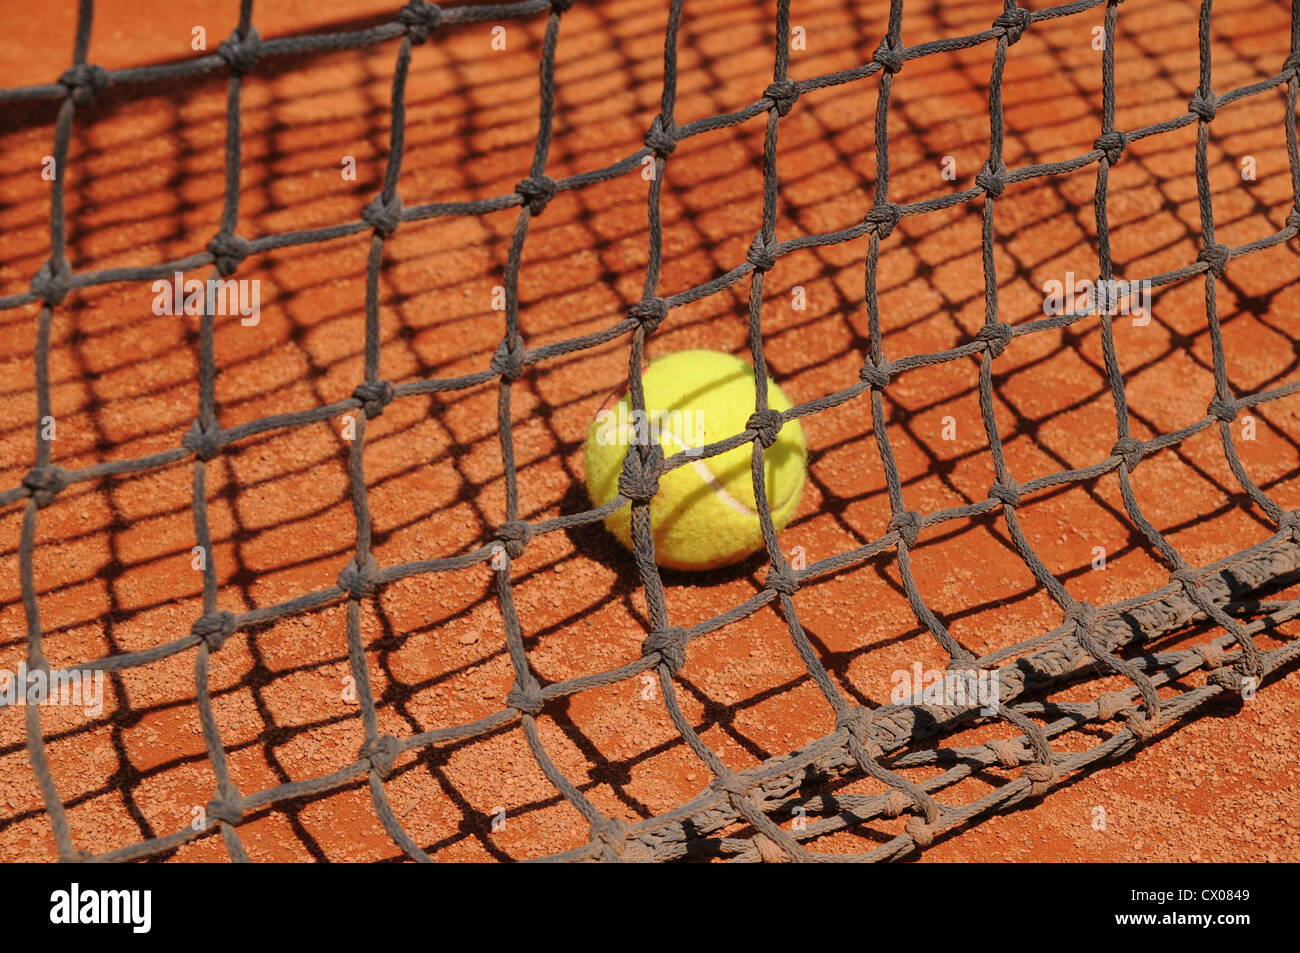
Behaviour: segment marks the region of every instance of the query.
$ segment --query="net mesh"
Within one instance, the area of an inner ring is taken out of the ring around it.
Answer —
[[[430,859],[392,809],[384,782],[401,756],[474,739],[518,721],[538,769],[591,827],[588,842],[553,859],[666,860],[707,854],[744,860],[885,860],[907,855],[952,829],[1041,795],[1066,776],[1121,756],[1216,696],[1248,694],[1300,654],[1300,642],[1261,648],[1260,636],[1300,612],[1297,601],[1261,601],[1300,570],[1300,511],[1286,509],[1253,481],[1238,455],[1232,425],[1240,414],[1300,391],[1300,380],[1254,393],[1235,393],[1229,380],[1215,289],[1234,259],[1287,243],[1300,234],[1300,167],[1294,118],[1300,78],[1300,3],[1293,4],[1290,53],[1275,74],[1220,94],[1211,85],[1210,1],[1199,5],[1199,84],[1184,114],[1136,129],[1115,128],[1117,0],[1081,0],[1030,12],[1011,1],[986,31],[907,46],[902,33],[903,0],[891,3],[888,29],[870,63],[805,80],[790,78],[790,2],[776,3],[776,55],[771,85],[745,108],[677,125],[675,113],[683,0],[672,0],[667,12],[661,106],[639,150],[606,167],[554,180],[546,176],[555,110],[555,58],[570,0],[443,8],[412,0],[390,22],[362,30],[261,40],[250,0],[242,0],[238,25],[216,53],[181,63],[106,71],[89,61],[93,0],[81,0],[72,66],[53,84],[0,90],[0,101],[59,100],[52,156],[65,169],[76,116],[106,87],[229,72],[224,201],[219,230],[202,252],[156,265],[77,272],[68,260],[62,174],[53,182],[49,258],[25,292],[0,299],[0,310],[39,303],[35,388],[39,420],[50,416],[50,321],[67,294],[111,282],[147,282],[210,264],[215,279],[237,275],[245,258],[368,232],[363,376],[351,398],[222,429],[215,395],[214,314],[200,317],[199,414],[179,448],[72,470],[59,467],[38,427],[35,466],[0,504],[25,507],[19,557],[29,672],[48,672],[33,559],[40,511],[71,485],[192,461],[195,543],[211,554],[205,473],[210,462],[242,440],[356,413],[356,437],[349,449],[350,492],[356,520],[355,554],[332,587],[241,614],[221,609],[215,559],[203,568],[203,612],[185,637],[147,649],[85,661],[76,670],[124,671],[190,652],[203,740],[218,783],[203,823],[95,855],[76,844],[47,754],[40,706],[25,707],[27,749],[61,859],[137,860],[163,854],[218,831],[232,860],[248,859],[240,823],[287,800],[317,797],[364,778],[383,828],[409,858]],[[646,410],[640,376],[646,341],[680,307],[748,282],[748,332],[757,401],[746,430],[702,449],[707,458],[750,443],[754,489],[769,567],[762,591],[727,611],[688,627],[673,624],[653,549],[648,506],[664,474],[690,461],[649,445],[629,449],[617,497],[605,506],[530,523],[521,518],[511,407],[513,386],[536,365],[622,338],[630,340],[628,387],[633,408]],[[1201,251],[1194,261],[1148,278],[1151,288],[1202,280],[1216,395],[1202,418],[1148,440],[1135,439],[1112,332],[1116,302],[1011,326],[1000,320],[994,225],[999,197],[1007,186],[1096,166],[1095,212],[1099,285],[1112,279],[1107,179],[1131,142],[1194,125]],[[262,60],[294,53],[323,52],[395,44],[391,133],[382,191],[349,223],[246,239],[240,236],[241,84]],[[540,120],[530,170],[512,193],[476,201],[421,204],[399,190],[405,138],[405,91],[414,48],[457,24],[546,17],[540,64]],[[210,656],[257,626],[341,601],[347,605],[347,649],[366,739],[352,764],[327,775],[246,793],[236,787],[209,693]],[[366,424],[395,400],[494,384],[499,388],[498,430],[506,504],[497,533],[466,553],[386,566],[375,561],[363,458]],[[515,682],[498,712],[476,721],[400,737],[382,733],[363,644],[360,606],[384,586],[411,576],[460,572],[491,563]],[[464,376],[390,382],[380,373],[381,275],[387,239],[406,222],[518,210],[505,267],[505,333],[489,366]],[[545,685],[534,672],[513,595],[511,565],[537,537],[597,522],[631,504],[635,559],[650,624],[637,662]],[[603,331],[531,347],[520,332],[519,271],[530,227],[556,195],[640,171],[648,157],[656,170],[648,189],[649,252],[642,299]],[[999,696],[992,712],[932,703],[864,707],[845,697],[799,621],[800,593],[849,568],[892,559],[911,609],[961,679],[996,671]],[[834,732],[747,771],[730,770],[681,709],[676,678],[696,640],[768,607],[779,609],[794,648],[835,719]],[[638,678],[654,673],[671,723],[713,778],[702,793],[670,811],[632,823],[604,814],[556,764],[536,725],[548,706],[581,692]],[[892,515],[882,535],[863,545],[796,568],[779,546],[764,487],[763,451],[786,424],[854,401],[868,406]],[[1029,476],[1010,472],[994,412],[994,363],[1021,338],[1086,322],[1099,326],[1114,414],[1114,450],[1091,466]],[[856,379],[781,414],[769,408],[762,308],[765,275],[782,256],[803,249],[867,238],[863,293],[870,349]],[[664,247],[659,200],[678,142],[753,120],[764,127],[762,215],[746,259],[701,285],[660,296]],[[879,251],[901,220],[965,203],[981,206],[985,323],[971,340],[939,353],[886,354],[878,307]],[[894,78],[913,59],[985,45],[994,49],[989,91],[990,149],[974,187],[902,205],[890,200],[890,107]],[[909,555],[923,532],[989,515],[1000,516],[1023,564],[1060,608],[1062,624],[1034,638],[979,656],[956,640],[917,587]],[[1092,10],[1104,13],[1102,124],[1092,150],[1068,160],[1008,168],[1003,161],[1003,76],[1009,49],[1039,22]],[[810,91],[877,82],[875,200],[860,221],[837,231],[778,238],[777,142],[781,123]],[[978,398],[996,479],[982,502],[929,512],[908,509],[887,425],[884,395],[897,378],[920,367],[973,359],[979,364]],[[1168,585],[1108,606],[1076,601],[1032,546],[1016,514],[1023,501],[1055,488],[1117,480],[1129,522],[1169,568]],[[1192,565],[1144,513],[1129,480],[1142,461],[1213,429],[1244,500],[1274,528],[1272,534],[1209,566]],[[1220,106],[1284,88],[1283,126],[1295,204],[1278,230],[1232,248],[1217,241],[1207,159],[1210,126]],[[816,851],[817,839],[876,818],[904,816],[905,829],[866,852],[843,856]],[[1080,702],[1035,700],[1037,694],[1099,671],[1121,676],[1129,687]],[[965,804],[939,800],[942,793],[991,765],[1019,771],[1008,783]],[[977,745],[939,748],[921,744],[981,720],[1006,727],[1006,736]],[[1133,653],[1152,639],[1198,621],[1217,635],[1188,649]],[[1053,741],[1084,723],[1118,720],[1116,732],[1083,752],[1058,751]],[[828,794],[814,783],[866,775],[884,786],[878,795]],[[1200,688],[1181,681],[1198,668],[1209,674]],[[907,776],[915,768],[932,769],[923,781]]]

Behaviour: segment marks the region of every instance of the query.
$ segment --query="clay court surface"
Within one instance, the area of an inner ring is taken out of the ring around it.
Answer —
[[[1063,778],[1043,796],[954,828],[910,856],[929,861],[1300,861],[1300,785],[1295,772],[1300,680],[1294,660],[1273,673],[1251,701],[1220,697],[1168,722],[1130,754]],[[45,653],[56,668],[181,639],[202,613],[202,574],[192,569],[194,458],[68,487],[40,512],[33,563]],[[110,87],[76,113],[66,177],[68,256],[75,272],[178,260],[202,251],[218,230],[223,195],[227,72],[174,82]],[[355,221],[383,184],[397,39],[362,50],[267,58],[243,80],[240,236],[254,237]],[[103,714],[42,708],[46,753],[76,848],[99,855],[186,828],[217,785],[201,732],[193,649],[106,677]],[[69,470],[176,448],[198,414],[198,317],[153,315],[148,283],[114,282],[74,291],[53,310],[49,367],[56,464]],[[357,549],[342,415],[229,444],[205,469],[220,608],[238,614],[332,587]],[[491,22],[446,27],[412,50],[400,192],[407,206],[508,196],[528,173],[539,123],[538,63],[547,14],[505,20],[507,50],[491,49]],[[247,257],[236,277],[261,281],[261,322],[216,319],[216,405],[221,428],[348,399],[364,376],[366,229],[346,237]],[[345,697],[347,597],[234,635],[210,659],[210,697],[234,783],[245,795],[352,766],[366,737],[356,701]],[[364,463],[378,565],[464,555],[489,542],[506,516],[495,377],[471,388],[397,399],[365,427]],[[401,738],[498,714],[514,681],[493,569],[485,564],[395,581],[360,603],[364,655],[382,732]],[[587,845],[590,825],[545,779],[516,716],[488,733],[403,754],[383,785],[394,815],[415,844],[439,861],[534,859]],[[492,303],[520,211],[405,222],[383,245],[380,376],[397,384],[486,370],[505,329]],[[641,296],[647,261],[647,188],[638,170],[559,195],[531,222],[519,278],[520,328],[529,348],[610,329]],[[837,730],[774,602],[691,643],[675,685],[684,716],[728,768],[745,771]],[[667,4],[657,0],[578,1],[559,24],[554,135],[545,174],[556,180],[636,154],[659,107]],[[636,564],[598,524],[535,536],[509,570],[529,663],[544,686],[637,661],[648,625]],[[671,724],[656,680],[638,677],[549,701],[535,725],[553,764],[605,815],[641,822],[687,803],[714,779]],[[1020,481],[1106,460],[1117,436],[1099,329],[1095,321],[1018,337],[994,363],[995,406],[1008,466]],[[856,382],[868,348],[863,238],[783,254],[764,282],[763,343],[769,373],[796,405]],[[743,263],[761,219],[766,115],[680,141],[663,177],[663,297],[704,283]],[[984,322],[980,198],[902,221],[880,247],[880,322],[890,357],[943,351],[970,341]],[[893,673],[948,661],[908,606],[891,549],[802,586],[793,599],[812,647],[845,697],[870,709],[889,703]],[[894,78],[889,124],[892,202],[906,203],[971,188],[989,150],[989,80],[995,42],[911,61]],[[957,641],[979,657],[1060,627],[1062,611],[1033,580],[996,513],[923,530],[911,557],[918,588]],[[511,389],[521,519],[534,523],[587,509],[581,454],[588,421],[627,376],[631,333],[528,368]],[[779,125],[778,237],[837,231],[861,222],[874,197],[877,76],[804,94]],[[978,397],[979,356],[907,371],[886,388],[887,426],[909,508],[924,514],[985,500],[994,478]],[[1006,55],[1004,160],[1011,169],[1084,155],[1100,133],[1101,55],[1090,46],[1105,7],[1034,24]],[[1036,552],[1076,598],[1103,605],[1160,589],[1170,572],[1131,525],[1114,475],[1026,497],[1017,514]],[[995,214],[1000,321],[1015,325],[1041,318],[1044,281],[1097,275],[1093,165],[1007,187]],[[891,513],[867,396],[804,418],[810,478],[781,548],[812,563],[884,536]],[[1131,480],[1145,515],[1193,566],[1208,566],[1276,533],[1228,470],[1216,425],[1144,459]],[[1135,280],[1193,264],[1200,247],[1193,124],[1131,143],[1109,177],[1114,270]],[[1156,289],[1151,324],[1113,323],[1135,437],[1148,439],[1202,420],[1214,391],[1202,276]],[[1283,229],[1292,204],[1283,86],[1219,108],[1207,150],[1218,241],[1235,246]],[[1296,380],[1300,240],[1233,259],[1216,290],[1230,382],[1240,395]],[[776,2],[687,0],[680,41],[677,123],[743,109],[772,82]],[[1196,3],[1130,0],[1119,8],[1116,127],[1127,130],[1185,114],[1198,77]],[[404,853],[382,827],[365,776],[247,814],[237,832],[252,860],[398,860]],[[49,254],[50,183],[41,179],[58,104],[0,103],[0,298],[23,293]],[[206,26],[210,53],[238,22],[237,2],[98,3],[88,61],[110,69],[187,59],[192,26]],[[0,493],[19,487],[36,462],[38,301],[0,311]],[[1214,86],[1220,93],[1277,75],[1291,47],[1287,3],[1228,0],[1213,8]],[[791,52],[790,77],[802,80],[869,62],[887,27],[888,3],[795,0],[790,21],[807,29],[807,50]],[[24,711],[0,708],[0,858],[55,860],[55,836],[28,757]],[[71,63],[76,4],[6,4],[0,88],[54,82]],[[1255,407],[1256,437],[1234,443],[1250,478],[1286,511],[1300,507],[1300,394]],[[647,356],[704,347],[748,357],[748,280],[673,310],[647,342]],[[672,623],[691,627],[760,593],[768,566],[761,556],[730,570],[663,576]],[[26,497],[0,508],[0,668],[15,670],[29,648],[18,564]],[[253,11],[263,38],[385,23],[398,2],[267,3]],[[1002,2],[907,2],[901,32],[906,45],[987,30]],[[906,817],[877,817],[809,842],[810,851],[864,854],[902,833]],[[934,794],[944,804],[968,804],[1020,774],[993,764]],[[1100,669],[1051,692],[1055,702],[1087,702],[1131,683]],[[1085,751],[1123,729],[1123,721],[1094,721],[1052,738],[1058,752]],[[994,722],[914,744],[909,751],[976,745],[1017,732]],[[1125,655],[1184,649],[1224,633],[1195,622]],[[225,861],[223,838],[213,831],[157,859]],[[808,786],[816,796],[874,795],[887,788],[858,774]],[[735,838],[705,857],[759,859],[742,820],[710,836]],[[1290,644],[1300,624],[1288,620],[1257,636],[1262,651]],[[1162,699],[1206,684],[1199,669],[1161,686]],[[343,156],[356,157],[356,180],[339,175]],[[1293,579],[1266,598],[1295,600]],[[904,769],[918,783],[938,769]]]

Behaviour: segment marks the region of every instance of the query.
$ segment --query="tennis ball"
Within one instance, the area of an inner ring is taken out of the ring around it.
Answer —
[[[697,458],[661,476],[658,492],[649,503],[656,561],[667,568],[693,570],[708,569],[736,563],[763,548],[751,473],[752,443],[746,443],[713,457],[697,456],[705,445],[745,432],[755,406],[754,368],[730,354],[704,350],[673,353],[651,363],[642,373],[646,410],[643,416],[634,412],[627,392],[610,400],[591,423],[585,446],[586,481],[592,501],[599,507],[616,497],[625,457],[631,444],[658,441],[667,459],[681,452]],[[764,455],[766,493],[775,529],[782,530],[796,511],[805,479],[806,447],[799,421],[788,420]],[[632,549],[630,502],[605,520],[608,528],[628,549]],[[793,406],[775,383],[768,379],[768,403],[771,410],[784,412]]]

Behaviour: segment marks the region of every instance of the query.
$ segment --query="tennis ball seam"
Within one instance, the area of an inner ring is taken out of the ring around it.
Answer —
[[[758,517],[758,510],[748,506],[730,494],[708,466],[706,460],[694,460],[693,466],[702,479],[712,490],[717,496],[720,501],[742,515],[754,517]]]

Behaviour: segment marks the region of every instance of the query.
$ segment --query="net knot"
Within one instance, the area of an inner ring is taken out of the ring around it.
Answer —
[[[1130,474],[1137,468],[1145,453],[1145,445],[1143,441],[1130,437],[1122,437],[1117,440],[1110,452],[1110,456],[1119,458]]]
[[[989,498],[997,500],[1006,506],[1015,507],[1021,503],[1021,497],[1018,484],[1009,474],[1005,482],[995,483],[988,491]]]
[[[1032,24],[1032,14],[1030,10],[1019,8],[1012,8],[999,15],[993,22],[993,28],[1002,31],[1007,39],[1008,46],[1013,45],[1020,40],[1024,32]]]
[[[873,387],[883,389],[888,385],[892,378],[889,362],[879,365],[869,362],[860,369],[859,374],[860,379]]]
[[[1208,413],[1221,421],[1227,422],[1231,422],[1237,418],[1238,410],[1235,402],[1231,400],[1227,400],[1216,396],[1208,406]]]
[[[1229,249],[1224,245],[1215,243],[1202,249],[1198,255],[1197,260],[1207,263],[1207,270],[1217,277],[1222,277],[1230,257]]]
[[[994,322],[983,325],[976,334],[976,339],[984,343],[987,350],[993,358],[1001,357],[1013,337],[1013,331],[1010,325],[1002,322]]]
[[[222,277],[228,277],[251,252],[251,245],[247,240],[236,234],[228,232],[220,232],[207,244],[206,249],[213,257],[214,264]]]
[[[752,413],[746,423],[746,430],[755,431],[758,441],[766,448],[770,448],[776,441],[784,423],[783,414],[770,408]]]
[[[902,70],[904,64],[903,49],[901,42],[891,45],[887,36],[881,42],[873,54],[873,61],[880,64],[883,70],[891,74],[895,74]]]
[[[407,35],[413,45],[419,45],[427,41],[432,32],[440,27],[443,19],[443,12],[439,6],[419,0],[410,0],[397,14],[398,22],[406,27]]]
[[[536,682],[531,680],[527,683],[521,683],[518,679],[506,695],[506,704],[520,712],[534,717],[541,712],[544,706],[544,698]]]
[[[1100,276],[1095,283],[1090,293],[1090,297],[1097,314],[1113,317],[1118,313],[1118,289],[1114,281]]]
[[[678,625],[670,625],[648,635],[641,643],[641,656],[658,655],[660,664],[667,666],[669,675],[676,675],[686,663],[686,630]]]
[[[1286,227],[1290,229],[1294,229],[1300,233],[1300,206],[1293,206],[1285,221]]]
[[[400,743],[397,738],[391,735],[382,735],[372,740],[368,739],[361,747],[359,755],[360,760],[368,763],[370,767],[382,780],[391,773],[396,759],[401,753]]]
[[[768,570],[763,587],[787,596],[793,596],[798,590],[798,580],[796,575],[788,568],[784,566],[773,566]]]
[[[210,652],[215,653],[221,649],[230,635],[237,631],[236,617],[228,611],[215,611],[201,616],[193,623],[190,634],[196,637],[205,644]]]
[[[837,730],[845,730],[860,737],[864,737],[869,733],[872,721],[871,710],[859,706],[851,706],[837,712],[835,724]]]
[[[623,819],[615,817],[601,817],[591,823],[589,837],[592,842],[602,844],[617,857],[621,857],[627,844],[629,826]]]
[[[1154,718],[1146,716],[1135,710],[1125,719],[1127,726],[1139,740],[1144,741],[1149,740],[1157,730],[1157,722]]]
[[[968,693],[968,697],[979,697],[979,690],[978,673],[982,670],[976,658],[966,651],[950,657],[945,667],[945,679],[952,684],[962,683]]]
[[[1185,589],[1196,589],[1199,585],[1199,574],[1193,570],[1186,568],[1178,568],[1170,573],[1169,579],[1173,582],[1176,582]]]
[[[1192,650],[1200,657],[1204,665],[1211,670],[1223,667],[1226,663],[1226,652],[1211,642],[1194,646]]]
[[[83,107],[88,105],[94,97],[108,85],[109,77],[105,69],[97,65],[80,63],[65,71],[59,78],[58,82],[67,89],[75,105]]]
[[[547,176],[535,176],[523,180],[516,185],[515,192],[521,196],[524,204],[534,216],[540,214],[554,197],[557,191],[557,184]]]
[[[1285,59],[1281,71],[1283,75],[1290,73],[1294,75],[1294,78],[1300,81],[1300,51],[1292,51]]]
[[[532,525],[525,521],[516,520],[503,523],[497,528],[496,539],[501,542],[510,558],[516,559],[522,556],[528,543],[530,542],[534,535]]]
[[[753,784],[737,772],[726,771],[718,776],[711,785],[714,790],[732,797],[747,797]]]
[[[568,11],[573,7],[574,0],[551,0],[551,7],[554,12],[559,13],[563,13]]]
[[[1057,772],[1055,766],[1049,763],[1034,763],[1026,766],[1020,775],[1029,781],[1029,792],[1031,796],[1038,796],[1046,792],[1057,778]]]
[[[38,509],[44,508],[52,503],[55,497],[68,483],[68,472],[59,466],[37,466],[28,471],[22,479],[22,484],[34,501]]]
[[[403,205],[400,195],[394,192],[392,196],[386,199],[383,193],[378,194],[361,212],[361,220],[371,226],[382,236],[386,238],[395,232],[401,224]]]
[[[57,264],[51,259],[46,261],[31,280],[30,291],[50,305],[56,305],[63,301],[71,289],[71,271],[69,261],[65,258]]]
[[[502,340],[495,353],[490,363],[491,370],[505,379],[511,381],[517,380],[522,374],[525,363],[525,348],[522,339],[516,335],[512,341],[508,338]]]
[[[883,758],[884,753],[872,729],[873,715],[870,710],[859,706],[853,706],[837,713],[835,725],[837,731],[845,730],[852,739],[865,746],[869,757],[875,759]],[[908,805],[913,802],[909,798]]]
[[[779,116],[783,117],[789,114],[799,96],[799,89],[797,83],[788,79],[776,80],[766,88],[763,98],[772,102]]]
[[[659,492],[659,481],[663,470],[664,456],[663,446],[656,444],[636,444],[630,447],[625,456],[618,483],[619,494],[634,502],[648,502]]]
[[[895,514],[889,522],[888,527],[889,531],[898,533],[901,540],[909,547],[915,546],[921,526],[921,516],[915,511],[907,510]]]
[[[757,271],[765,272],[775,267],[776,259],[777,244],[774,240],[770,243],[764,243],[761,234],[755,237],[747,252],[747,259]]]
[[[373,419],[381,416],[385,408],[394,399],[395,389],[391,382],[384,380],[367,380],[359,384],[354,390],[352,395],[353,399],[358,400],[367,418]]]
[[[1278,521],[1278,527],[1280,532],[1289,532],[1293,540],[1300,543],[1300,510],[1292,510],[1283,514]]]
[[[1244,687],[1244,681],[1242,676],[1235,668],[1227,667],[1220,667],[1209,673],[1207,677],[1207,683],[1215,685],[1232,694],[1241,694]]]
[[[1125,692],[1117,691],[1101,693],[1096,701],[1099,721],[1109,721],[1113,719],[1121,712],[1132,707],[1132,703]]]
[[[337,581],[338,586],[349,593],[353,598],[360,599],[371,596],[376,590],[377,583],[374,577],[377,570],[377,563],[373,556],[368,554],[364,559],[358,554],[341,571]]]
[[[896,204],[891,202],[880,202],[873,206],[865,217],[866,230],[868,234],[874,234],[880,239],[888,238],[896,227],[902,216],[900,207]]]
[[[229,39],[220,42],[217,53],[235,72],[242,75],[251,71],[256,63],[261,51],[261,38],[256,28],[250,25],[242,36],[238,28]]]
[[[1208,122],[1213,120],[1217,112],[1218,100],[1212,90],[1206,96],[1198,89],[1189,102],[1189,111],[1195,114],[1202,120]]]
[[[1063,624],[1071,625],[1086,632],[1091,632],[1095,625],[1097,617],[1097,609],[1091,602],[1077,601],[1064,608],[1063,615]]]
[[[987,742],[986,746],[992,753],[1001,767],[1008,769],[1016,768],[1026,758],[1026,750],[1022,744],[998,738],[994,738]]]
[[[647,335],[653,333],[667,316],[669,309],[667,301],[662,298],[655,297],[643,299],[633,304],[629,311],[629,317],[636,321],[644,328]]]
[[[999,162],[996,168],[992,168],[987,161],[976,176],[976,184],[990,196],[995,198],[1001,195],[1005,190],[1007,169],[1004,163]]]
[[[687,661],[685,651],[688,640],[688,633],[683,627],[669,626],[651,633],[644,639],[641,647],[642,657],[658,654],[659,662],[667,667],[671,675],[676,675]]]
[[[916,800],[897,788],[891,788],[885,798],[883,813],[889,817],[897,817],[916,805]]]
[[[1112,166],[1118,163],[1128,142],[1127,136],[1121,131],[1116,130],[1105,133],[1096,139],[1093,145],[1094,150],[1101,151],[1107,160],[1108,164]]]
[[[221,797],[214,798],[208,802],[205,809],[207,817],[232,826],[240,825],[244,816],[243,810],[240,806],[240,794],[236,789],[227,792]]]
[[[913,816],[908,818],[904,825],[904,830],[917,846],[923,848],[930,846],[933,842],[935,833],[934,829],[919,817]]]
[[[200,459],[206,462],[215,458],[219,453],[222,445],[220,425],[214,419],[206,428],[197,418],[181,440],[182,447],[193,453]]]
[[[668,128],[662,115],[657,115],[653,120],[644,140],[646,146],[652,150],[657,156],[665,158],[673,153],[678,145],[675,131]]]

